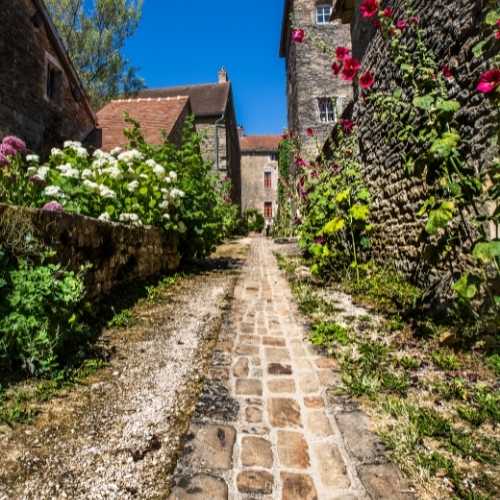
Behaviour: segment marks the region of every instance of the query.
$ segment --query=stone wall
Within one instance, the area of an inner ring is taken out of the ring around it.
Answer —
[[[460,271],[460,255],[454,256],[451,264],[439,270],[422,264],[421,257],[426,248],[423,242],[423,221],[416,214],[426,196],[427,187],[424,182],[406,177],[400,154],[407,146],[402,142],[387,143],[388,129],[393,124],[376,120],[374,106],[361,98],[354,104],[354,119],[359,126],[361,157],[365,178],[374,198],[373,219],[376,229],[373,239],[373,249],[376,259],[383,262],[394,261],[397,267],[420,282],[449,282],[449,278]],[[481,39],[479,31],[486,11],[482,0],[414,0],[413,5],[421,20],[421,25],[427,32],[426,38],[429,48],[434,51],[441,66],[447,64],[454,68],[455,80],[449,83],[451,98],[457,99],[462,107],[456,124],[463,139],[462,153],[469,165],[479,172],[491,160],[495,152],[491,142],[497,134],[499,123],[499,113],[494,104],[494,100],[475,91],[480,74],[491,67],[486,58],[476,59],[472,53],[472,48]],[[386,43],[378,32],[367,45],[362,62],[363,68],[372,70],[376,76],[377,83],[375,90],[392,90],[401,82],[398,70],[390,59]],[[394,0],[385,4],[395,7],[398,16],[402,16],[402,0]],[[406,33],[405,41],[411,45],[410,31]]]
[[[75,271],[79,270],[81,266],[91,263],[92,267],[86,274],[86,282],[89,295],[92,299],[109,293],[114,287],[147,279],[162,272],[175,270],[179,264],[176,236],[166,235],[157,229],[136,228],[119,224],[102,222],[88,217],[9,206],[0,203],[0,241],[10,241],[26,234],[32,234],[47,247],[55,250],[57,261]]]
[[[313,37],[324,42],[331,47],[342,46],[351,47],[350,28],[338,20],[324,25],[317,25],[315,17],[316,13],[316,5],[332,4],[331,0],[318,3],[314,0],[294,0],[291,4],[290,11],[294,20],[294,26],[304,29],[309,40],[302,44],[291,43],[288,32],[285,47],[282,47],[282,53],[286,58],[288,109],[288,125],[290,130],[301,137],[304,143],[305,156],[311,159],[318,154],[317,145],[322,143],[333,128],[333,123],[325,124],[320,121],[318,99],[328,97],[336,99],[337,113],[340,114],[345,105],[352,98],[352,86],[347,82],[333,76],[331,68],[332,60],[331,55],[322,53],[320,49],[316,48],[311,41]],[[309,127],[315,131],[315,138],[307,137],[306,131]],[[283,30],[290,30],[289,26]]]
[[[264,215],[264,202],[273,202],[273,215],[275,216],[277,212],[278,162],[272,160],[269,152],[244,152],[242,154],[242,210],[252,209],[256,209]],[[264,183],[264,176],[265,172],[271,172],[271,188],[265,188]]]
[[[95,127],[95,120],[85,105],[84,99],[80,91],[69,76],[51,38],[51,32],[41,16],[35,2],[31,0],[16,0],[14,8],[10,0],[0,0],[3,14],[0,36],[0,137],[11,134],[17,135],[25,140],[29,148],[38,153],[45,153],[53,146],[67,139],[84,140]],[[60,69],[58,91],[55,99],[48,99],[46,95],[47,83],[47,69],[49,62]]]

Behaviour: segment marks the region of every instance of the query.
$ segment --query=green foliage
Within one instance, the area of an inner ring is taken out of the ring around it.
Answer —
[[[456,370],[460,368],[460,362],[456,355],[452,351],[443,349],[432,352],[432,359],[435,365],[439,368],[443,370]]]
[[[79,349],[87,341],[88,331],[81,317],[85,294],[84,284],[81,277],[72,272],[65,271],[62,266],[43,262],[37,265],[26,259],[9,257],[0,249],[0,258],[3,262],[0,276],[0,370],[6,370],[20,367],[28,373],[38,375],[53,372],[68,353]]]
[[[133,94],[145,86],[143,81],[137,77],[135,71],[123,56],[123,51],[126,41],[135,33],[142,15],[142,0],[94,0],[90,3],[79,0],[45,0],[53,20],[86,89],[90,96],[95,109],[100,109],[105,102],[120,96]]]
[[[254,209],[247,209],[244,214],[243,217],[246,222],[246,226],[250,232],[256,232],[261,233],[265,226],[265,221],[264,217],[258,210]]]
[[[311,344],[325,348],[330,354],[334,354],[336,344],[339,344],[345,346],[350,343],[350,335],[348,329],[336,323],[324,322],[320,322],[313,325],[310,337]]]
[[[108,323],[108,327],[127,328],[132,325],[134,319],[133,312],[128,309],[126,309],[116,314]]]

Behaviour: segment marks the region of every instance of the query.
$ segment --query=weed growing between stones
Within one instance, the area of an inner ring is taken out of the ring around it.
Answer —
[[[402,278],[394,279],[388,287],[391,293],[379,293],[380,304],[375,293],[368,294],[365,286],[357,293],[356,280],[350,289],[357,301],[370,307],[372,312],[340,310],[338,292],[346,283],[328,288],[296,272],[302,264],[301,259],[277,256],[280,267],[287,273],[300,310],[311,320],[311,341],[337,360],[343,383],[335,392],[359,399],[364,408],[374,419],[377,429],[392,458],[413,481],[422,497],[441,498],[486,499],[494,498],[500,487],[497,471],[500,460],[500,392],[495,371],[495,354],[489,355],[487,349],[455,350],[442,344],[448,340],[439,325],[429,324],[427,337],[415,335],[415,325],[401,319],[407,317],[402,304],[411,309],[414,299],[403,300],[397,290],[406,288]],[[379,270],[373,289],[381,287],[383,271]],[[398,328],[391,328],[397,310],[401,312]]]

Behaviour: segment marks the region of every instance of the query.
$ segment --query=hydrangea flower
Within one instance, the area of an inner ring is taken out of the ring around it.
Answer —
[[[89,169],[84,169],[81,174],[81,178],[84,179],[88,179],[93,177],[93,174],[91,170]]]
[[[47,197],[51,197],[60,198],[64,197],[64,194],[59,186],[50,185],[45,188],[43,192],[43,195]]]
[[[78,148],[82,147],[82,143],[77,141],[65,141],[63,145],[64,148]]]
[[[174,171],[170,171],[169,173],[169,177],[173,182],[177,181],[177,173]]]
[[[62,156],[64,154],[63,151],[58,148],[52,148],[51,151],[51,157],[56,158]]]
[[[35,171],[34,176],[35,180],[45,181],[50,169],[48,167],[44,166],[42,166]]]
[[[59,202],[55,201],[51,201],[47,203],[42,207],[43,212],[44,211],[53,212],[64,212],[64,208],[63,207]]]
[[[57,167],[56,167],[61,173],[64,177],[73,178],[78,179],[80,176],[79,170],[75,168],[70,164],[64,164]]]
[[[17,152],[22,153],[26,152],[26,143],[22,140],[19,138],[15,136],[6,136],[1,143],[7,145],[13,148],[16,152],[15,154],[17,154]]]
[[[113,149],[112,149],[110,153],[113,156],[117,156],[124,151],[123,150],[121,147],[117,147]]]
[[[141,223],[140,218],[137,214],[133,213],[122,213],[119,217],[119,221],[121,222],[128,223],[126,222],[133,223]]]
[[[98,218],[98,220],[106,222],[110,222],[111,221],[111,217],[107,212],[103,212]]]
[[[127,189],[128,191],[133,193],[134,192],[138,189],[139,185],[139,182],[136,180],[134,180],[127,185]]]
[[[97,191],[98,189],[98,184],[87,179],[83,181],[82,185],[86,188],[92,191]]]
[[[98,189],[99,195],[103,198],[107,199],[111,199],[116,198],[116,193],[108,187],[104,185],[98,185]]]
[[[134,149],[131,150],[123,152],[118,155],[118,160],[126,163],[129,164],[133,163],[135,161],[142,161],[144,157],[143,156],[140,152]]]
[[[34,154],[31,154],[26,156],[26,161],[32,163],[39,163],[40,159],[38,155]]]

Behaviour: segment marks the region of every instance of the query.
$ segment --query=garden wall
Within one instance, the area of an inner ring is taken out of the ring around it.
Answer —
[[[446,280],[459,270],[461,257],[460,252],[449,260],[454,264],[438,270],[422,263],[422,255],[425,251],[423,240],[424,223],[417,215],[427,188],[424,182],[406,176],[400,154],[406,147],[404,142],[387,143],[388,131],[393,124],[390,120],[384,123],[376,120],[374,104],[359,98],[354,105],[354,119],[359,126],[361,157],[365,178],[374,197],[373,218],[376,229],[373,239],[374,258],[381,262],[394,261],[397,267],[408,275],[413,275],[420,284]],[[462,154],[468,164],[479,173],[495,154],[495,147],[490,144],[497,134],[499,113],[491,96],[482,95],[475,91],[481,73],[491,68],[491,59],[495,53],[483,54],[479,59],[473,56],[472,48],[484,37],[481,32],[484,16],[487,11],[486,2],[481,0],[413,0],[414,13],[420,17],[420,24],[426,31],[426,44],[435,53],[440,66],[449,65],[453,70],[455,77],[450,83],[450,97],[459,101],[461,106],[457,119],[457,127],[463,140]],[[377,81],[374,90],[392,91],[401,81],[398,68],[391,62],[386,42],[378,32],[368,43],[362,62],[363,69],[371,69]],[[402,0],[394,0],[384,3],[396,9],[396,18],[404,17],[402,5],[410,3]],[[412,48],[416,41],[411,39],[411,31],[407,31],[403,39]],[[366,43],[353,36],[354,43]]]
[[[84,264],[92,263],[92,268],[86,272],[86,282],[89,295],[92,299],[108,293],[116,286],[144,280],[162,272],[176,270],[180,261],[177,249],[177,238],[173,235],[165,235],[158,229],[125,226],[121,224],[102,222],[98,220],[82,216],[16,207],[0,204],[0,243],[6,241],[22,248],[26,241],[26,237],[32,234],[45,245],[55,250],[57,261],[77,272]]]

